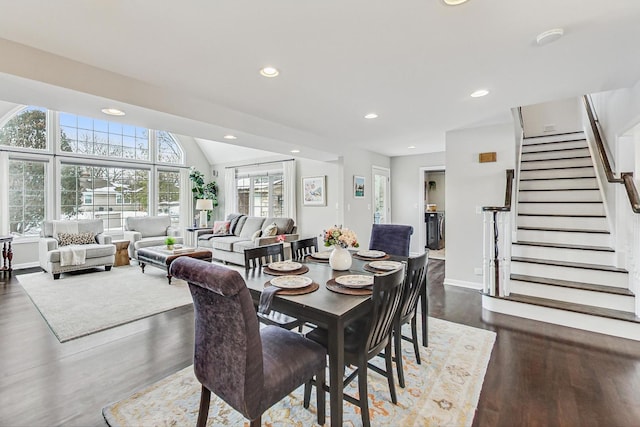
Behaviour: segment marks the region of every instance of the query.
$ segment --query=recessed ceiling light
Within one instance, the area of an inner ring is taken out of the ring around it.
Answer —
[[[413,145],[406,147],[409,149],[414,149],[417,147]]]
[[[121,110],[114,108],[103,108],[101,111],[105,114],[115,116],[124,116],[125,114],[125,112]]]
[[[542,46],[553,42],[557,40],[564,35],[564,31],[562,28],[555,28],[557,29],[552,29],[541,33],[536,37],[536,41],[538,45]]]
[[[273,67],[269,66],[268,66],[261,69],[260,72],[261,75],[267,77],[275,77],[279,75],[279,70]]]
[[[475,98],[480,97],[487,96],[485,95],[489,94],[489,91],[485,89],[481,89],[473,92],[470,96]]]
[[[301,151],[297,149],[294,149],[289,151],[292,153],[298,153]]]
[[[462,4],[469,0],[443,0],[445,4],[453,6]]]
[[[375,113],[369,113],[364,116],[365,119],[373,119],[378,118],[378,115]]]
[[[229,134],[228,134],[223,137],[223,138],[229,140],[233,140],[237,139],[237,137],[233,135]]]

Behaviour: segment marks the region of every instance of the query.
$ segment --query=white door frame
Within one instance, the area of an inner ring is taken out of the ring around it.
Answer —
[[[391,172],[390,168],[380,166],[372,165],[371,174],[371,197],[370,201],[371,211],[371,218],[372,224],[374,220],[375,204],[375,199],[374,190],[376,170],[378,170],[386,172],[387,180],[386,197],[387,195],[386,205],[387,211],[385,216],[386,218],[386,223],[392,223],[391,214],[392,210],[391,203],[391,186],[390,182],[391,178]]]
[[[419,200],[419,214],[417,225],[418,223],[419,251],[423,253],[426,243],[426,237],[425,208],[424,176],[425,172],[430,171],[445,171],[446,175],[446,169],[444,165],[439,166],[428,166],[419,168],[418,184],[419,192],[417,199]],[[445,192],[446,190],[446,184],[445,186]]]

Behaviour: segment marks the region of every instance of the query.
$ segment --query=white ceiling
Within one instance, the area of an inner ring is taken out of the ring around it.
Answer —
[[[0,99],[17,102],[46,102],[72,110],[82,110],[110,102],[127,109],[127,120],[218,142],[226,132],[239,135],[234,144],[289,154],[289,149],[300,148],[300,156],[331,159],[353,146],[392,156],[443,150],[445,131],[509,120],[512,107],[631,86],[640,78],[640,0],[472,0],[460,6],[447,6],[440,0],[405,0],[398,2],[379,0],[198,0],[186,1],[118,0],[99,2],[76,0],[0,0]],[[535,46],[536,34],[558,26],[566,30],[563,39],[545,46]],[[266,64],[280,68],[280,76],[270,80],[257,73]],[[480,87],[492,91],[484,98],[470,99],[469,94]],[[26,46],[48,52],[29,62]],[[372,111],[380,114],[377,120],[364,120],[363,115]],[[109,86],[111,76],[127,84]],[[32,79],[45,82],[32,90]],[[79,74],[63,72],[75,66]],[[64,68],[56,59],[67,62]]]

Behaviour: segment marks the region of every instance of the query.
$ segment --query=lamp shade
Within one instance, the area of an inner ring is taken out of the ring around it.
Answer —
[[[213,210],[213,201],[210,199],[198,199],[196,202],[196,210]]]

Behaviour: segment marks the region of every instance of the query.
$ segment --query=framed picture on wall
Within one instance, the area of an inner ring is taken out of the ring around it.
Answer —
[[[354,198],[364,198],[365,196],[365,177],[361,176],[354,175]]]
[[[326,206],[326,175],[323,176],[307,177],[302,177],[303,201],[303,206]]]

